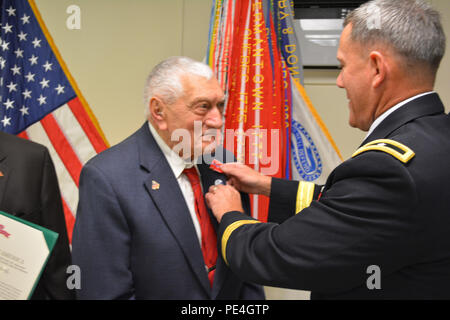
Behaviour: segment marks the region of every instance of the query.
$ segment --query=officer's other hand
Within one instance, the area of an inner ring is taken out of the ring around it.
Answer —
[[[271,177],[263,175],[249,167],[241,163],[233,162],[235,163],[227,163],[223,164],[220,168],[229,178],[228,183],[233,186],[237,189],[243,192],[254,194],[262,194],[270,197]]]
[[[214,215],[220,224],[223,215],[228,212],[235,211],[244,212],[242,207],[240,194],[235,188],[230,185],[215,185],[210,187],[208,193],[206,193],[205,198],[207,204],[211,209]]]

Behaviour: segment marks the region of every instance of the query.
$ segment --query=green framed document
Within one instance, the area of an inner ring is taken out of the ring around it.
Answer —
[[[58,233],[0,211],[0,300],[25,300],[31,297],[58,237]]]

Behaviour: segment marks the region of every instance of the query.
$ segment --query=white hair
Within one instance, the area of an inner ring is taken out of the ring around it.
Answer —
[[[406,67],[411,68],[417,65],[426,65],[435,74],[445,53],[446,43],[446,39],[441,22],[440,14],[435,10],[426,2],[422,0],[372,0],[362,5],[350,13],[344,22],[344,26],[352,24],[352,32],[351,36],[352,40],[366,46],[377,44],[386,44],[402,57],[406,63]]]
[[[175,56],[176,57],[171,57],[161,62],[153,68],[146,80],[144,91],[145,115],[148,120],[150,114],[149,103],[152,97],[158,97],[165,103],[170,104],[174,103],[183,93],[183,86],[181,82],[181,76],[186,75],[194,75],[206,78],[208,80],[214,76],[212,69],[207,65],[187,57]]]

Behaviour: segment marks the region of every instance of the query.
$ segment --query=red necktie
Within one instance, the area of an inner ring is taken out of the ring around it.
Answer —
[[[190,182],[194,193],[195,201],[195,208],[201,229],[202,247],[203,258],[208,269],[208,278],[212,287],[214,276],[217,257],[217,237],[205,204],[203,193],[201,188],[199,176],[195,168],[194,167],[186,169],[182,172],[186,175]]]

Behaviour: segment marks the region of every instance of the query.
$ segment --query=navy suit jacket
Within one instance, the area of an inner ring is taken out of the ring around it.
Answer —
[[[73,263],[81,267],[81,288],[77,293],[79,299],[264,299],[262,287],[243,282],[227,267],[219,252],[213,288],[209,285],[199,241],[188,209],[176,179],[168,163],[153,137],[146,122],[138,131],[121,143],[107,150],[90,160],[82,170],[80,181],[80,195],[76,222],[73,235]],[[204,192],[218,179],[225,181],[225,176],[209,169],[209,165],[198,164]],[[245,195],[244,207],[249,207],[248,196]],[[158,188],[152,188],[152,184],[159,184]]]

